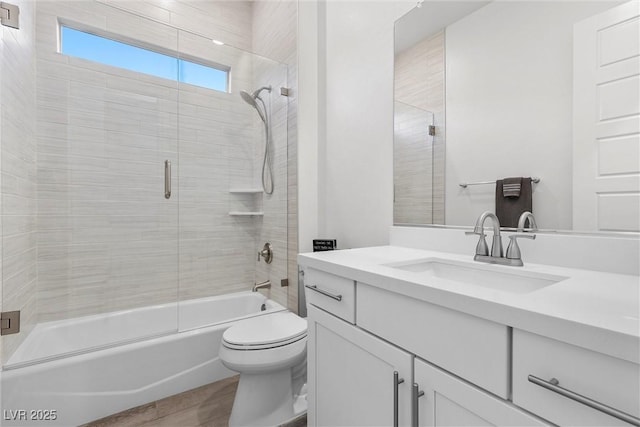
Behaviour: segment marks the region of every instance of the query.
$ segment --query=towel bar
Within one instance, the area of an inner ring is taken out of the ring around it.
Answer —
[[[497,182],[495,181],[483,181],[479,182],[465,183],[460,183],[459,186],[463,188],[467,188],[468,186],[475,185],[479,185],[494,184]],[[531,179],[533,183],[539,183],[541,179],[537,177],[532,177]]]

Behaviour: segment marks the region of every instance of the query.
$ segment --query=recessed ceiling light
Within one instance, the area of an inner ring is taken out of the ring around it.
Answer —
[[[217,45],[223,45],[225,44],[221,41],[213,39],[212,42]]]

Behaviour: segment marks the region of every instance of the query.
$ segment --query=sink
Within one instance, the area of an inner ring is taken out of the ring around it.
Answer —
[[[459,283],[519,294],[523,294],[535,291],[567,279],[567,277],[521,271],[498,271],[498,269],[510,269],[514,267],[494,266],[489,267],[435,258],[424,259],[386,264],[382,264],[385,266],[412,273],[418,278],[436,278]]]

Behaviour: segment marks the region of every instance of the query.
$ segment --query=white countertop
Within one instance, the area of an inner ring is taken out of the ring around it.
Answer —
[[[464,255],[396,246],[381,246],[367,248],[300,254],[297,262],[304,267],[311,267],[394,292],[473,315],[513,327],[542,335],[636,363],[640,363],[640,278],[636,276],[529,263],[522,267],[500,266],[474,262],[472,255]],[[567,277],[557,283],[526,293],[515,293],[425,276],[383,265],[419,259],[434,258],[456,262],[466,262],[477,268],[500,272],[512,272],[523,275],[551,275]]]

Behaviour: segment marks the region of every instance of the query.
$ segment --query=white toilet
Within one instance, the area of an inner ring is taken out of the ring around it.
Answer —
[[[290,420],[307,410],[303,387],[306,381],[306,359],[307,321],[291,312],[286,311],[259,316],[243,320],[226,330],[223,335],[219,356],[223,364],[230,369],[240,373],[240,378],[228,426],[275,426]]]

